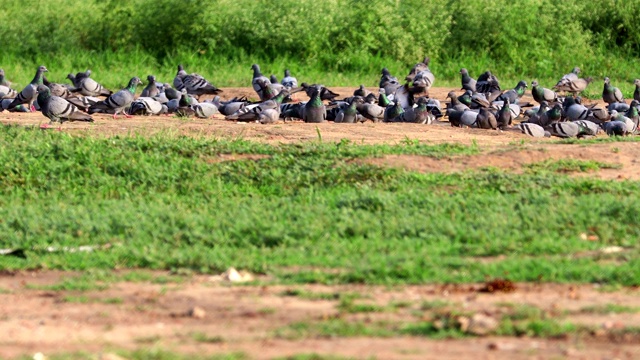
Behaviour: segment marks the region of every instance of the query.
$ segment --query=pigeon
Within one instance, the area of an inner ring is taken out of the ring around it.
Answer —
[[[599,133],[600,129],[601,129],[599,125],[591,121],[585,120],[578,120],[573,122],[581,126],[582,131],[583,135],[594,136],[595,136]]]
[[[519,99],[525,94],[525,89],[528,87],[526,81],[521,80],[517,84],[515,88],[507,91],[498,96],[497,100],[504,101],[508,99],[510,103],[518,103]]]
[[[476,92],[481,93],[491,93],[495,91],[501,91],[499,81],[496,76],[491,73],[490,71],[486,71],[486,72],[480,75],[476,82]]]
[[[186,71],[184,69],[183,65],[179,64],[177,69],[178,69],[173,81],[174,88],[180,90],[184,87],[183,82],[183,78],[188,75]]]
[[[4,70],[2,69],[0,69],[0,86],[3,86],[9,88],[11,87],[11,82],[6,79]]]
[[[637,126],[638,124],[634,122],[634,121],[623,114],[620,113],[615,110],[611,112],[611,120],[612,122],[616,121],[620,122],[625,123],[627,132],[627,134],[631,134],[635,132],[637,130]]]
[[[104,112],[112,110],[114,111],[113,118],[115,119],[119,113],[124,112],[124,109],[129,106],[133,102],[135,91],[137,86],[142,83],[138,77],[134,77],[130,79],[127,87],[111,95],[105,100],[95,104],[89,108],[89,115],[98,112]],[[131,117],[125,111],[125,117]]]
[[[565,118],[571,121],[579,120],[583,120],[588,118],[590,114],[590,110],[585,106],[577,102],[574,97],[567,96],[563,104],[565,113]]]
[[[15,107],[22,104],[28,104],[28,108],[32,111],[35,111],[34,103],[37,97],[37,88],[39,85],[43,85],[43,73],[48,71],[45,66],[41,65],[38,68],[34,77],[30,83],[18,94],[8,107],[8,111]]]
[[[379,87],[384,89],[386,94],[393,94],[401,85],[396,77],[391,75],[391,74],[387,68],[382,68],[382,75],[380,80]]]
[[[481,108],[478,114],[476,119],[478,128],[485,129],[493,129],[493,130],[497,129],[497,120],[494,114],[485,108]]]
[[[8,108],[11,103],[13,102],[13,98],[7,98],[9,99],[4,99],[0,100],[0,112],[3,110],[7,110],[11,112],[31,112],[31,110],[21,104],[9,110]]]
[[[363,87],[365,86],[361,84],[358,89],[356,89],[353,93],[354,96],[360,96],[364,98],[365,98],[372,92]]]
[[[601,124],[602,127],[605,132],[610,136],[624,136],[628,134],[628,131],[627,126],[625,122],[617,121],[608,121],[610,122],[605,122]]]
[[[168,113],[168,109],[166,105],[162,104],[158,101],[151,97],[142,97],[142,96],[137,99],[131,103],[131,105],[129,113],[132,115],[157,115],[164,114]]]
[[[42,84],[37,87],[38,96],[37,94],[38,102],[41,107],[42,114],[48,118],[49,118],[51,123],[59,122],[61,126],[64,121],[83,121],[92,122],[94,121],[92,117],[80,111],[73,105],[63,98],[56,96],[52,96],[49,88],[43,84]]]
[[[156,77],[152,75],[147,75],[148,84],[143,90],[140,96],[143,97],[156,97],[160,92],[156,84]]]
[[[413,82],[417,74],[421,72],[429,69],[430,58],[429,57],[425,57],[423,61],[418,63],[414,65],[405,79],[408,82]]]
[[[487,97],[482,93],[474,93],[471,98],[472,104],[471,108],[489,108],[491,105],[491,101],[487,99]]]
[[[523,123],[516,125],[513,129],[527,135],[534,137],[549,137],[551,136],[550,132],[546,131],[542,126],[536,124],[530,123]]]
[[[640,101],[640,79],[635,79],[634,82],[635,88],[633,96],[634,100]]]
[[[246,98],[242,97],[243,98],[235,98],[225,102],[219,102],[218,107],[219,112],[223,115],[227,116],[237,112],[245,107],[248,103]],[[214,103],[216,100],[214,97]]]
[[[457,96],[455,92],[452,91],[448,93],[448,97],[450,100],[449,108],[453,109],[457,111],[464,111],[469,109],[469,107],[461,102]]]
[[[255,90],[259,97],[261,101],[264,101],[269,99],[264,97],[262,91],[263,91],[262,87],[258,84],[259,79],[266,83],[270,83],[270,80],[261,73],[260,68],[258,64],[253,64],[251,68],[253,70],[253,74],[252,85],[254,90]]]
[[[509,99],[506,99],[503,104],[502,108],[498,112],[496,118],[498,128],[502,130],[506,129],[508,126],[512,125],[513,118],[514,118],[510,107],[510,103]]]
[[[281,82],[281,84],[288,88],[294,88],[298,87],[298,83],[296,78],[292,76],[289,69],[284,70],[284,77]]]
[[[589,84],[593,81],[593,78],[589,77],[587,78],[578,78],[574,80],[568,80],[562,84],[559,83],[555,85],[553,89],[557,91],[562,91],[567,92],[575,96],[580,93],[584,91]]]
[[[602,96],[603,100],[608,104],[619,102],[624,102],[624,98],[622,92],[618,88],[611,85],[609,77],[604,77],[604,84]]]
[[[419,92],[428,91],[433,85],[435,81],[435,77],[431,71],[428,68],[418,73],[415,77],[414,76],[413,85],[417,90]]]
[[[473,93],[471,90],[466,90],[462,95],[458,97],[459,102],[467,106],[471,106]]]
[[[183,88],[187,90],[187,94],[194,95],[199,99],[201,95],[217,95],[223,91],[216,87],[200,75],[196,74],[190,74],[192,75],[187,75],[182,78],[182,82]]]
[[[378,105],[384,107],[388,106],[391,102],[390,101],[386,95],[386,91],[384,88],[380,88],[379,91],[378,101]]]
[[[320,85],[322,88],[320,96],[321,100],[325,100],[332,101],[337,97],[340,95],[336,93],[327,88],[322,85]],[[311,97],[312,96],[316,86],[318,86],[319,85],[317,84],[310,85],[306,83],[302,83],[301,86],[307,95],[307,96]],[[298,90],[296,90],[291,91],[294,92]]]
[[[320,95],[322,88],[321,86],[317,85],[314,92],[311,97],[311,98],[305,105],[304,110],[302,114],[302,118],[304,122],[311,123],[318,123],[325,122],[327,117],[326,112],[326,108],[321,99]]]
[[[270,83],[273,84],[279,84],[279,82],[275,74],[271,74],[269,78],[270,79]]]
[[[551,135],[563,138],[582,137],[585,130],[581,124],[577,122],[557,122],[551,124],[549,128]]]
[[[280,111],[276,109],[265,109],[258,113],[258,121],[262,124],[269,124],[274,123],[278,121],[280,117]]]
[[[553,89],[554,89],[559,91],[558,87],[562,87],[566,86],[573,81],[578,80],[578,76],[580,72],[581,71],[579,67],[574,67],[570,73],[564,75],[557,83],[554,87]]]
[[[90,107],[98,102],[103,101],[99,98],[86,96],[87,97],[71,97],[66,99],[67,101],[75,106],[82,111],[87,112],[89,112],[88,111]]]
[[[392,103],[392,104],[386,107],[384,113],[383,121],[386,122],[393,122],[400,121],[402,120],[398,118],[404,113],[404,109],[400,105],[399,103]]]
[[[417,100],[417,106],[408,109],[402,113],[397,121],[402,122],[424,124],[432,124],[436,119],[435,115],[432,114],[427,105],[429,100],[425,97],[419,97]]]
[[[279,110],[284,98],[291,93],[285,89],[280,92],[277,96],[272,99],[264,101],[260,103],[241,107],[234,113],[226,116],[225,119],[229,120],[250,121],[254,121],[259,119],[259,115],[263,110],[270,109],[277,109],[279,113]],[[253,110],[257,108],[257,112]]]
[[[532,83],[532,88],[531,92],[533,97],[536,102],[540,103],[543,101],[552,102],[557,101],[557,94],[553,91],[539,86],[538,82],[534,80]]]
[[[18,94],[16,91],[4,85],[0,85],[0,99],[14,99]]]
[[[193,108],[195,112],[195,116],[199,118],[203,118],[205,119],[210,118],[214,115],[219,113],[218,107],[215,104],[206,102],[202,102],[193,106]]]
[[[355,96],[350,99],[349,105],[342,109],[341,109],[335,119],[335,123],[355,123],[357,119],[357,106],[359,103],[361,104],[365,101],[361,98],[363,97]]]
[[[473,92],[476,92],[476,80],[470,77],[470,76],[467,69],[463,67],[460,71],[461,77],[461,83],[462,85],[461,90],[469,90]]]
[[[624,112],[628,111],[630,106],[625,102],[612,102],[614,103],[610,103],[607,107],[607,110],[610,112],[614,111],[614,110],[618,112]]]
[[[363,116],[362,122],[366,121],[367,119],[376,122],[381,122],[384,118],[385,108],[382,107],[376,104],[370,104],[362,102],[362,103],[358,102],[357,107],[358,112]]]
[[[49,88],[52,96],[56,96],[61,97],[66,99],[67,98],[71,97],[71,94],[68,86],[66,85],[55,83],[49,82],[47,78],[43,74],[43,84]]]
[[[75,88],[69,90],[74,93],[80,92],[84,96],[108,96],[112,94],[112,92],[106,89],[100,84],[94,80],[90,76],[91,72],[92,71],[88,70],[84,73],[79,73],[74,76],[70,73],[68,76],[74,84]]]
[[[478,127],[477,120],[479,113],[478,111],[470,110],[463,112],[461,117],[460,120],[460,126],[467,125],[465,126],[472,127]]]

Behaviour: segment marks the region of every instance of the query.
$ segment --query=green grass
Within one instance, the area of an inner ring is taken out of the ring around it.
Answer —
[[[383,312],[387,309],[383,306],[372,304],[359,303],[355,303],[353,299],[341,299],[337,307],[340,312],[349,313],[364,313],[379,312]]]
[[[191,337],[194,341],[202,343],[206,343],[215,344],[222,343],[226,340],[221,336],[212,336],[202,332],[195,332],[190,334]]]
[[[238,140],[183,137],[175,135],[92,137],[6,126],[0,128],[0,215],[0,248],[23,248],[28,258],[2,257],[3,269],[55,269],[84,271],[81,277],[65,280],[51,290],[96,290],[120,279],[110,269],[169,269],[172,274],[219,273],[231,266],[260,274],[268,274],[279,283],[354,283],[393,284],[478,282],[497,277],[518,281],[586,282],[637,286],[640,280],[639,258],[631,256],[616,264],[600,263],[589,257],[572,258],[575,253],[615,245],[637,250],[640,228],[634,215],[640,212],[635,196],[640,190],[640,182],[573,178],[550,172],[515,174],[496,170],[456,173],[419,173],[370,165],[360,159],[388,154],[409,154],[439,158],[480,153],[480,147],[447,144],[431,145],[408,140],[396,145],[359,145],[350,141],[271,145]],[[210,161],[220,154],[267,154],[262,160]],[[44,249],[108,244],[112,247],[89,252],[49,252]],[[160,283],[180,280],[134,273],[130,276]],[[580,240],[583,232],[598,236],[598,242]]]
[[[584,313],[599,314],[604,314],[602,315],[611,314],[625,314],[623,313],[631,314],[640,313],[640,307],[634,306],[630,306],[608,303],[610,304],[596,305],[585,307],[580,309],[580,312]]]
[[[619,164],[608,163],[591,160],[565,159],[556,160],[548,160],[524,165],[524,167],[533,172],[540,172],[547,171],[559,173],[586,172],[596,171],[602,169],[619,169],[623,166]]]

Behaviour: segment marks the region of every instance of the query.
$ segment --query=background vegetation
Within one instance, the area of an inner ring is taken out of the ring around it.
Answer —
[[[285,67],[291,68],[300,79],[332,85],[375,85],[381,67],[386,66],[400,76],[425,55],[432,57],[432,69],[437,76],[439,85],[457,84],[459,67],[467,67],[473,76],[491,68],[502,80],[539,79],[550,88],[560,75],[579,65],[587,76],[594,76],[599,86],[602,76],[608,76],[628,93],[637,74],[640,45],[640,0],[555,1],[551,0],[489,0],[478,2],[446,0],[370,0],[365,2],[356,0],[286,0],[276,1],[234,0],[61,0],[57,1],[9,0],[4,2],[0,18],[0,35],[3,45],[0,64],[15,82],[29,82],[36,65],[46,64],[51,72],[50,77],[61,81],[68,72],[92,68],[96,78],[109,87],[120,87],[133,75],[144,76],[151,72],[169,82],[178,63],[185,63],[187,70],[202,73],[219,86],[246,86],[251,72],[249,68],[252,62],[260,62],[265,72],[281,75]]]

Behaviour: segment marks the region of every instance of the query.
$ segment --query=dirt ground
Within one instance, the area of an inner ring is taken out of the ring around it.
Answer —
[[[379,359],[640,359],[640,339],[636,336],[612,339],[609,330],[640,325],[640,313],[599,313],[580,310],[597,305],[613,304],[640,308],[639,289],[602,290],[593,285],[518,284],[515,293],[478,293],[479,285],[453,286],[426,285],[388,288],[365,286],[240,286],[211,281],[208,276],[195,276],[181,283],[123,282],[111,284],[107,290],[83,292],[43,290],[44,286],[59,283],[62,279],[76,274],[45,271],[36,272],[0,273],[0,358],[12,358],[37,352],[49,354],[83,351],[96,354],[103,351],[157,347],[178,352],[205,354],[244,352],[252,359],[268,359],[299,354],[316,353],[362,359],[373,357]],[[402,167],[418,171],[460,171],[471,168],[496,167],[519,172],[523,165],[548,159],[589,159],[620,165],[615,169],[604,169],[581,176],[596,176],[607,179],[640,179],[640,150],[635,143],[604,143],[585,146],[553,144],[549,139],[534,139],[515,132],[451,128],[446,122],[436,125],[394,124],[309,124],[290,122],[269,125],[234,123],[217,116],[212,119],[184,119],[162,116],[112,120],[110,116],[97,115],[95,123],[65,123],[61,131],[77,134],[95,135],[172,133],[196,136],[225,136],[272,143],[288,143],[318,139],[318,130],[324,141],[338,141],[345,138],[361,143],[396,143],[409,139],[435,144],[449,142],[478,145],[482,152],[478,155],[439,160],[418,156],[389,156],[366,160],[379,165]],[[422,337],[399,336],[380,338],[354,337],[312,337],[296,339],[278,335],[294,323],[319,321],[337,317],[368,322],[379,320],[401,321],[415,318],[421,303],[435,300],[451,302],[456,309],[494,314],[505,304],[528,304],[553,314],[562,314],[561,320],[602,330],[588,336],[572,336],[556,339],[521,337],[477,337],[455,340],[435,340]],[[372,314],[342,314],[338,308],[338,300],[322,300],[282,294],[291,288],[312,293],[356,293],[362,296],[360,301],[386,306],[395,301],[408,302],[407,308]],[[49,121],[39,113],[23,114],[1,112],[0,121],[5,124],[36,125]],[[226,87],[223,98],[245,95],[254,97],[252,89]],[[436,88],[430,95],[443,101],[450,88]],[[195,306],[205,311],[202,318],[186,315]],[[335,88],[346,97],[354,88]]]
[[[112,284],[106,290],[82,292],[41,290],[47,286],[78,274],[50,272],[5,273],[0,280],[0,359],[38,352],[50,354],[80,351],[96,354],[100,352],[155,347],[182,353],[204,354],[242,352],[252,359],[263,359],[313,353],[361,359],[374,357],[378,359],[543,359],[560,358],[583,359],[640,359],[640,338],[636,335],[612,340],[607,330],[640,324],[640,313],[624,314],[598,314],[584,310],[596,305],[611,304],[633,307],[640,306],[640,289],[619,289],[615,291],[603,291],[592,285],[517,284],[516,291],[508,293],[482,293],[479,285],[452,286],[435,285],[392,287],[366,286],[241,286],[222,283],[207,276],[195,276],[179,283],[123,282]],[[587,336],[572,336],[556,339],[544,339],[525,337],[476,337],[458,340],[436,340],[419,337],[402,336],[379,338],[349,337],[315,337],[298,339],[282,336],[282,330],[295,323],[320,321],[337,317],[347,320],[370,322],[379,320],[400,322],[421,317],[421,304],[447,301],[454,310],[497,314],[500,308],[509,304],[535,306],[550,314],[562,314],[564,321],[591,326],[603,330]],[[346,292],[359,295],[358,302],[383,306],[402,302],[402,308],[376,313],[339,315],[338,300],[290,296],[293,290],[309,294],[329,294]],[[195,306],[203,309],[202,317],[188,315]]]

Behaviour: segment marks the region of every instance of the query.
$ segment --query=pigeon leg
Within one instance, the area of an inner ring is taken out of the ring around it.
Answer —
[[[114,121],[115,120],[117,116],[117,112],[114,112],[113,117]]]

